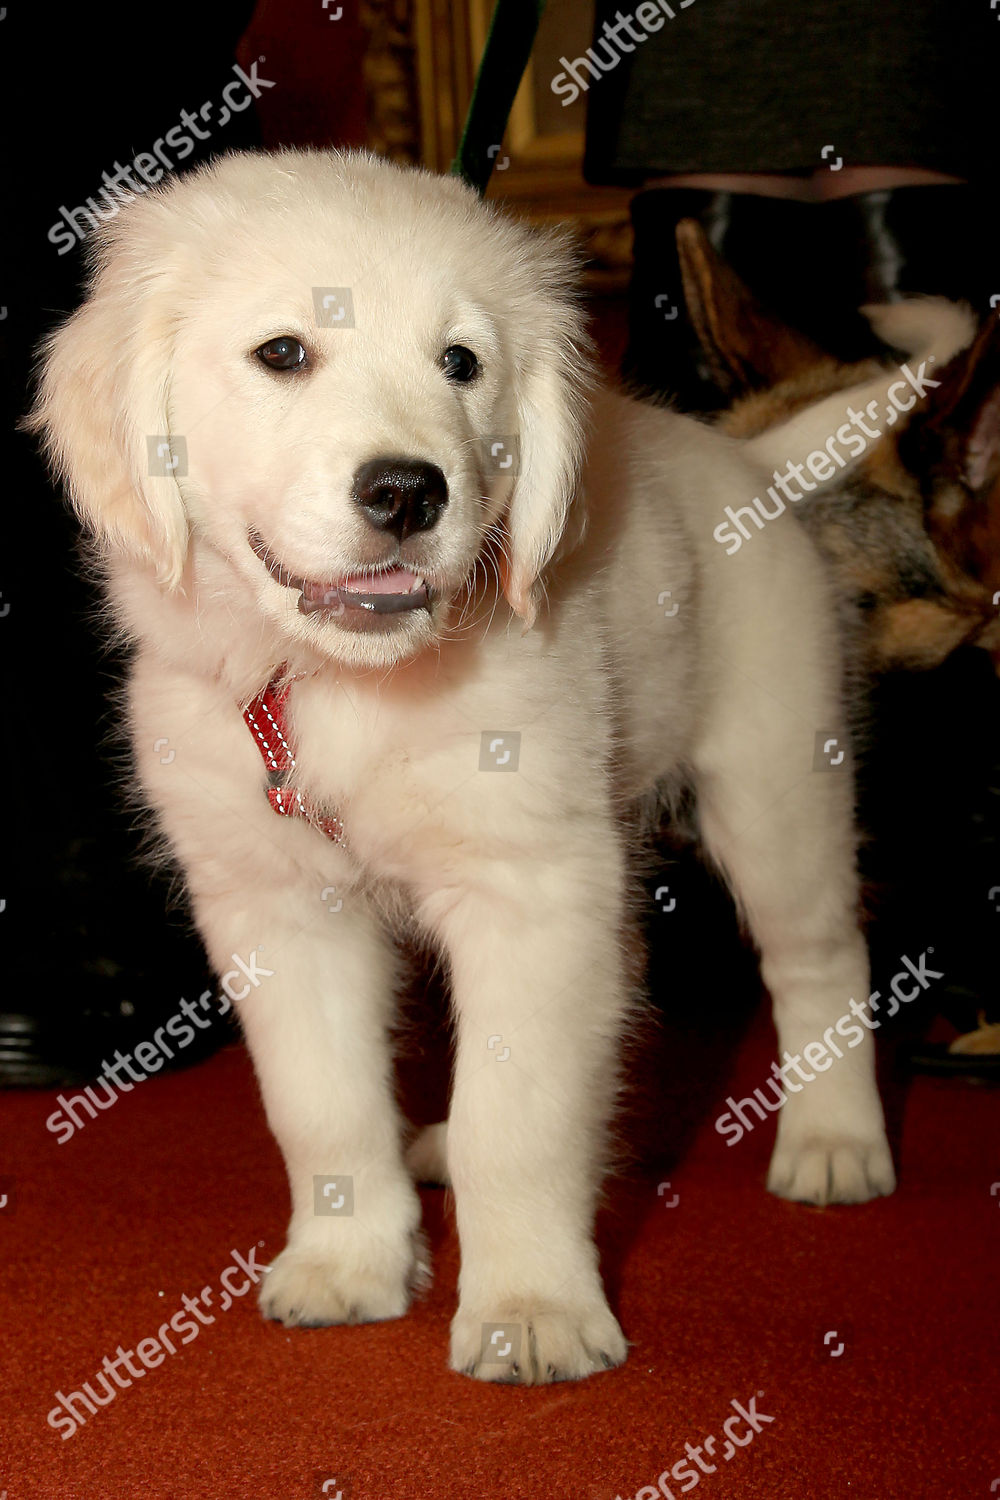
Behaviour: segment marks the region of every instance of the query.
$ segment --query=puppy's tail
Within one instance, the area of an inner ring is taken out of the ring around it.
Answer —
[[[421,1129],[406,1153],[407,1167],[416,1181],[447,1186],[449,1182],[446,1154],[447,1122],[441,1122]]]
[[[946,361],[971,343],[977,330],[977,318],[969,306],[937,297],[921,296],[894,303],[870,304],[860,309],[879,338],[889,347],[919,358],[926,358],[933,354],[940,361]]]
[[[911,357],[897,366],[887,366],[871,380],[829,396],[748,441],[743,448],[766,469],[783,469],[791,462],[803,465],[809,455],[825,451],[841,469],[851,467],[874,443],[939,382],[937,378],[949,360],[972,342],[978,323],[970,307],[934,297],[920,297],[897,303],[865,306],[862,310],[881,340]]]

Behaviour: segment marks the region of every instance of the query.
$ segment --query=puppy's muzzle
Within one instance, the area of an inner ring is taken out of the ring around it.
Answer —
[[[376,531],[393,533],[401,543],[410,535],[433,528],[448,502],[448,489],[444,474],[437,466],[425,461],[391,457],[378,457],[362,465],[355,474],[352,487],[352,497],[364,512],[368,522]]]

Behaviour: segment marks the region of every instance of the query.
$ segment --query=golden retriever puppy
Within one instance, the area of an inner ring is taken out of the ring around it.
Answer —
[[[838,651],[827,578],[807,536],[789,516],[771,522],[734,558],[712,536],[725,511],[764,493],[769,465],[809,451],[892,376],[838,396],[744,446],[694,421],[598,387],[591,373],[570,250],[483,204],[462,183],[354,153],[235,154],[133,202],[101,230],[89,299],[49,341],[33,419],[99,552],[113,612],[135,647],[127,697],[137,781],[183,871],[198,927],[217,971],[244,974],[239,1010],[271,1125],[287,1164],[293,1208],[287,1243],[263,1282],[263,1312],[288,1324],[323,1325],[400,1317],[427,1267],[393,1093],[388,1038],[399,975],[394,933],[416,934],[439,951],[450,977],[457,1041],[446,1151],[462,1250],[459,1306],[451,1328],[451,1367],[480,1378],[538,1382],[583,1376],[623,1362],[627,1343],[605,1299],[592,1232],[620,1036],[635,1001],[635,884],[628,877],[632,811],[685,782],[694,787],[705,845],[726,873],[760,949],[782,1052],[799,1053],[870,993],[865,945],[857,923],[851,783],[839,691]],[[895,1186],[867,1031],[859,1045],[788,1097],[779,1117],[770,1189],[812,1203],[861,1201]]]

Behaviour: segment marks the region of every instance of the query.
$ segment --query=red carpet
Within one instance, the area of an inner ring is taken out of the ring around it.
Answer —
[[[771,1199],[762,1187],[773,1121],[732,1148],[712,1129],[712,1118],[730,1089],[748,1092],[765,1075],[772,1039],[762,1018],[743,1041],[733,1072],[659,1192],[657,1177],[621,1184],[601,1222],[611,1296],[633,1348],[625,1367],[581,1384],[529,1390],[476,1384],[445,1367],[458,1254],[450,1204],[441,1192],[426,1192],[426,1218],[435,1256],[436,1282],[401,1323],[290,1333],[264,1324],[250,1292],[214,1317],[65,1440],[46,1421],[56,1393],[93,1381],[105,1355],[133,1348],[181,1310],[181,1296],[217,1287],[233,1250],[245,1255],[260,1242],[263,1261],[281,1247],[287,1196],[278,1153],[267,1132],[246,1055],[236,1047],[180,1075],[152,1077],[62,1145],[44,1128],[54,1095],[8,1094],[0,1102],[5,1120],[2,1174],[17,1199],[0,1213],[6,1408],[0,1457],[0,1493],[12,1500],[651,1500],[661,1474],[672,1494],[823,1500],[988,1500],[1000,1463],[997,1425],[997,1268],[1000,1247],[996,1094],[984,1088],[917,1079],[902,1105],[901,1186],[893,1198],[854,1209],[813,1210]],[[685,1445],[717,1444],[701,1457],[716,1472],[668,1471],[685,1458]],[[739,1402],[761,1430],[740,1419],[726,1429],[740,1444],[724,1459],[723,1426]]]

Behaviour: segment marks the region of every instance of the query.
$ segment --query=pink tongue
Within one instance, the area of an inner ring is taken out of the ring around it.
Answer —
[[[351,575],[338,584],[337,588],[343,591],[372,594],[401,594],[411,592],[420,581],[417,575],[407,570],[393,569],[393,570],[372,575],[361,574]]]

